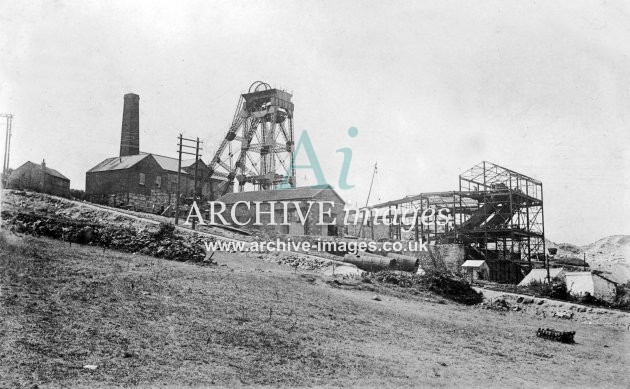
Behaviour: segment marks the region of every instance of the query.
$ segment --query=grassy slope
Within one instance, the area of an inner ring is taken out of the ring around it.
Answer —
[[[115,385],[185,384],[358,385],[425,385],[618,386],[628,382],[628,346],[630,338],[628,331],[523,315],[518,312],[501,313],[456,305],[388,297],[379,302],[371,300],[373,293],[336,289],[296,273],[290,268],[229,254],[218,257],[227,267],[203,267],[108,251],[36,238],[12,238],[0,242],[0,387],[39,384],[96,386]],[[576,345],[566,345],[535,338],[535,329],[542,326],[577,331]],[[88,363],[100,366],[94,371],[80,368]]]

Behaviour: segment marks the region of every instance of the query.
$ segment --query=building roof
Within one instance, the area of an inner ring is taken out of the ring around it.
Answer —
[[[159,165],[165,170],[173,172],[177,172],[178,164],[178,158],[173,158],[155,154],[149,154],[152,155]],[[181,167],[184,168],[194,165],[195,161],[193,157],[192,159],[182,160]]]
[[[314,187],[303,187],[287,189],[281,189],[228,193],[217,200],[227,204],[233,204],[239,201],[276,201],[299,200],[306,200],[311,199],[318,195],[319,193],[327,191],[331,192],[341,200],[342,205],[346,204],[336,191],[329,186],[323,187],[312,186]]]
[[[140,154],[127,156],[108,158],[89,170],[88,173],[93,172],[97,172],[117,170],[122,170],[130,168],[144,159],[150,156],[159,164],[162,169],[172,172],[177,172],[178,163],[178,159],[150,153],[142,152]],[[191,159],[182,160],[182,168],[181,173],[188,174],[184,169],[193,165],[195,160]],[[213,178],[221,178],[221,177],[213,175]],[[202,159],[198,160],[203,163]]]
[[[547,269],[532,269],[524,278],[518,285],[521,286],[526,286],[535,281],[540,282],[544,282],[547,278]],[[549,268],[549,274],[552,279],[561,276],[565,270],[563,268]]]
[[[467,260],[460,266],[464,267],[468,267],[475,268],[485,265],[485,261],[483,260]]]
[[[606,272],[606,274],[602,274],[601,272],[593,273],[593,274],[599,277],[616,285],[617,285],[621,284],[613,278],[611,273],[610,272]]]
[[[585,271],[587,272],[567,272],[566,275],[568,277],[591,277],[596,276],[616,285],[618,283],[603,275],[599,273],[593,273],[589,271]]]
[[[589,271],[577,271],[575,272],[566,272],[565,276],[588,276],[593,274]]]
[[[96,172],[118,170],[122,170],[133,167],[136,164],[148,156],[150,154],[139,154],[137,155],[133,155],[117,157],[108,158],[98,164],[89,170],[88,169],[88,173],[92,172]]]
[[[50,168],[46,166],[44,169],[45,173],[62,179],[70,181],[69,178],[66,177],[58,171],[54,169]],[[23,166],[29,163],[41,169],[42,168],[41,164],[38,164],[31,161],[28,161],[21,166]]]

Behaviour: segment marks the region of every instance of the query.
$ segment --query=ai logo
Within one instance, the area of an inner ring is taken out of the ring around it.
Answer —
[[[290,189],[289,176],[293,169],[308,169],[312,170],[317,181],[318,186],[333,186],[328,184],[307,131],[303,130],[295,150],[293,154],[293,158],[282,183],[278,186],[282,189]],[[338,186],[339,189],[350,189],[355,186],[348,184],[347,179],[352,158],[352,148],[340,148],[335,151],[343,154],[343,161],[339,175]],[[295,160],[302,147],[303,147],[309,162],[307,165],[296,165]],[[355,138],[358,134],[358,129],[355,127],[350,127],[347,132],[351,138]]]

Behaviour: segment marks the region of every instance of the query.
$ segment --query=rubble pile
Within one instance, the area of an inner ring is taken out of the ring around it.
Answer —
[[[386,284],[391,284],[403,287],[409,287],[425,291],[429,291],[454,301],[468,305],[478,304],[483,300],[483,295],[475,290],[465,281],[437,273],[430,273],[423,275],[414,274],[402,271],[385,270],[380,272],[367,274],[366,278],[370,280]]]
[[[539,328],[536,333],[537,337],[539,337],[564,343],[571,344],[575,343],[574,339],[575,331],[559,331],[548,328],[547,329]]]
[[[290,252],[274,252],[273,255],[257,254],[258,258],[269,262],[273,262],[284,265],[288,265],[301,270],[319,270],[330,266],[332,261],[321,258],[316,258],[312,256],[302,255],[298,253]]]
[[[511,307],[511,306],[505,299],[499,298],[500,299],[496,299],[489,302],[485,302],[485,301],[478,306],[482,309],[486,309],[490,310],[501,311],[520,310],[519,306]]]
[[[36,213],[29,213],[19,212],[13,216],[3,212],[3,222],[14,232],[59,239],[71,243],[87,244],[126,252],[139,253],[156,257],[181,261],[200,261],[204,259],[206,254],[204,242],[212,239],[189,234],[176,234],[172,225],[163,224],[155,231],[125,227],[119,227],[70,219],[57,216],[53,217]]]
[[[278,262],[279,263],[305,270],[315,270],[324,268],[330,266],[330,261],[324,259],[308,258],[303,256],[295,255],[289,255],[285,256],[279,257]]]
[[[402,271],[389,270],[385,270],[375,273],[368,273],[365,278],[382,283],[397,285],[404,287],[409,287],[418,286],[422,284],[422,277],[415,274]]]
[[[573,312],[561,311],[555,311],[554,313],[553,311],[552,317],[557,317],[563,319],[572,319],[574,315],[574,313]]]

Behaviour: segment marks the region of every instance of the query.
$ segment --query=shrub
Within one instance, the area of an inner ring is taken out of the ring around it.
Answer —
[[[624,284],[617,285],[617,295],[615,303],[615,307],[619,308],[626,311],[630,311],[630,281],[628,281]]]
[[[525,292],[528,292],[536,296],[552,298],[560,300],[569,300],[570,297],[567,290],[566,284],[563,280],[559,279],[552,279],[551,286],[546,282],[542,281],[534,280],[527,286],[524,289]]]
[[[87,199],[87,196],[85,195],[85,191],[77,189],[70,189],[70,197],[73,199],[82,201],[83,200]]]
[[[159,226],[158,230],[154,235],[157,240],[167,239],[172,239],[174,236],[175,229],[175,225],[171,223],[169,223],[161,222]]]

